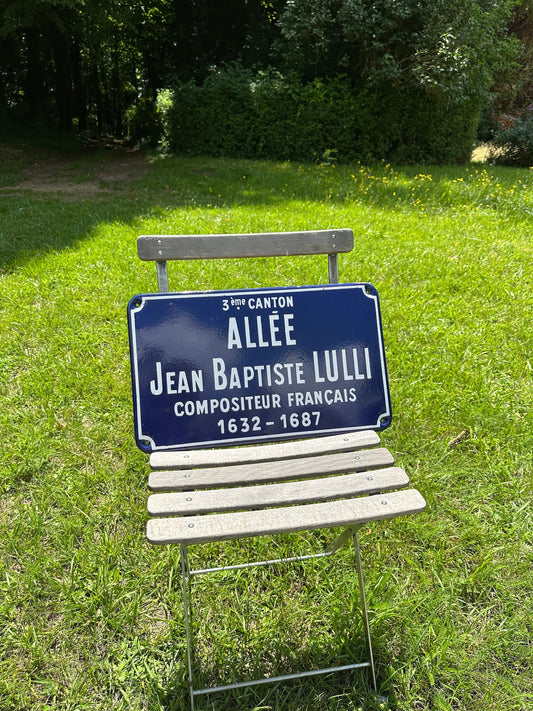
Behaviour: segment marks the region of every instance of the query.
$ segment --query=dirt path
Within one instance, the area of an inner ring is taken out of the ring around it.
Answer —
[[[0,189],[0,195],[20,190],[44,194],[56,193],[66,200],[74,200],[94,197],[111,193],[117,190],[125,189],[132,184],[146,176],[150,168],[149,162],[141,150],[99,150],[71,156],[56,152],[37,155],[23,168],[15,182]]]

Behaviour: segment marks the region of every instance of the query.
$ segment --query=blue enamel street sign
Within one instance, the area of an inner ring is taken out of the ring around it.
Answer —
[[[371,284],[344,284],[340,285],[138,295],[129,302],[128,313],[136,442],[143,451],[248,443],[364,429],[382,429],[390,423],[391,412],[377,291]]]

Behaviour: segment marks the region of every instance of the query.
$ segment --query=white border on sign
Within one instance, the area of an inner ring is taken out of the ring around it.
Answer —
[[[374,302],[378,341],[386,411],[378,416],[375,427],[380,428],[380,421],[385,418],[391,419],[391,410],[389,393],[387,382],[384,347],[380,325],[378,292],[370,293],[366,290],[367,283],[346,283],[311,286],[289,287],[277,287],[253,289],[241,289],[199,292],[195,291],[159,293],[139,295],[131,299],[130,303],[139,298],[140,304],[130,310],[131,365],[134,378],[134,391],[136,410],[137,434],[136,438],[138,442],[146,442],[148,446],[141,448],[148,452],[198,448],[208,446],[229,446],[233,444],[254,442],[287,440],[324,434],[339,433],[369,429],[371,425],[315,430],[293,430],[289,433],[210,440],[200,442],[158,446],[151,437],[142,433],[142,418],[138,364],[138,355],[135,322],[135,315],[142,310],[146,302],[164,299],[202,298],[219,298],[230,295],[253,293],[259,295],[282,291],[288,293],[353,289],[358,287],[365,296]]]

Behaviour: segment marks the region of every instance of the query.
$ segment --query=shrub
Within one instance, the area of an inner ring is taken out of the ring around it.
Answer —
[[[186,154],[313,161],[332,149],[340,160],[359,160],[372,161],[385,159],[406,163],[424,162],[443,163],[463,162],[469,158],[479,116],[479,101],[453,99],[441,94],[432,97],[424,88],[413,86],[401,90],[391,82],[355,87],[343,76],[306,82],[295,72],[283,74],[273,69],[254,73],[236,66],[213,72],[200,87],[193,82],[181,83],[174,89],[172,105],[167,112],[165,122],[170,148],[178,153]]]
[[[533,104],[529,104],[528,108],[515,116],[502,116],[498,118],[498,129],[494,132],[493,143],[493,159],[496,163],[526,167],[533,167]]]
[[[412,87],[410,91],[388,93],[390,109],[386,123],[396,128],[397,137],[391,133],[391,144],[388,150],[388,159],[398,163],[426,163],[447,164],[464,163],[469,160],[475,140],[480,110],[480,101],[476,99],[461,99],[453,101],[444,95],[431,96],[422,88]]]
[[[149,97],[142,96],[126,112],[127,131],[129,139],[133,140],[139,143],[156,144],[162,133],[162,128],[160,116],[158,112],[156,102]]]
[[[251,138],[250,132],[253,110],[251,96],[252,74],[247,70],[234,65],[224,69],[220,69],[208,76],[203,85],[199,86],[192,81],[179,83],[174,89],[172,107],[168,109],[166,117],[169,144],[172,150],[185,155],[202,155],[245,157],[251,152],[248,146]]]
[[[317,79],[307,84],[295,73],[284,76],[277,72],[271,71],[258,74],[252,86],[254,110],[253,120],[255,141],[254,156],[280,159],[313,160],[328,150],[334,149],[343,157],[352,157],[354,153],[354,141],[357,128],[356,119],[356,101],[349,84],[343,76],[328,80]]]

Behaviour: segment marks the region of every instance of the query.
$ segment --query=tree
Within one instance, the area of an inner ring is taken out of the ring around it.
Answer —
[[[11,69],[10,73],[2,72],[2,90],[9,104],[17,103],[17,98],[23,96],[27,115],[43,120],[50,110],[51,96],[53,92],[61,103],[61,108],[68,112],[69,94],[66,90],[65,79],[68,63],[65,63],[64,50],[61,41],[61,35],[70,24],[73,12],[73,4],[71,0],[58,0],[57,2],[2,0],[0,7],[2,21],[0,37],[9,49],[10,56],[5,52],[3,59]],[[58,66],[58,72],[49,70],[54,66]]]
[[[514,9],[508,24],[508,31],[511,37],[515,37],[520,42],[520,53],[516,60],[492,87],[492,96],[491,109],[494,114],[515,114],[528,108],[533,102],[533,0],[522,0]]]
[[[130,105],[140,100],[153,101],[157,90],[171,85],[176,77],[204,79],[211,66],[238,60],[247,65],[263,62],[269,53],[275,4],[281,5],[280,0],[228,0],[224,4],[200,0],[110,0],[105,3],[97,0],[0,0],[0,93],[8,106],[16,108],[24,116],[68,129],[75,119],[81,131],[93,125],[100,132],[124,133],[124,114]]]
[[[531,0],[463,0],[339,0],[227,0],[223,3],[208,0],[47,0],[0,0],[0,100],[18,117],[29,118],[66,129],[76,125],[83,132],[125,134],[127,127],[124,118],[133,105],[151,114],[158,90],[172,86],[177,79],[201,84],[215,69],[234,62],[250,69],[274,64],[281,72],[296,71],[304,81],[346,75],[355,92],[386,96],[415,91],[445,105],[456,106],[465,101],[477,106],[495,77],[512,62],[514,35],[531,38],[531,31],[524,31],[523,12],[531,21]],[[512,7],[518,7],[513,24],[508,24]]]
[[[23,116],[65,129],[70,129],[75,115],[83,128],[86,124],[88,113],[94,104],[102,117],[103,97],[110,98],[106,86],[115,90],[115,97],[120,96],[120,82],[118,78],[113,79],[112,69],[122,64],[118,49],[121,41],[120,30],[127,23],[128,7],[119,0],[109,2],[106,11],[98,0],[87,0],[82,4],[72,0],[2,0],[0,6],[1,26],[0,37],[10,49],[10,56],[4,55],[4,61],[13,68],[9,75],[3,72],[2,90],[9,106],[18,108]],[[103,121],[105,125],[115,125],[108,111]]]
[[[346,73],[354,84],[389,82],[403,87],[418,86],[450,98],[463,98],[479,95],[488,89],[494,76],[514,51],[505,26],[513,4],[511,0],[435,0],[423,4],[415,0],[311,0],[303,4],[289,0],[279,18],[280,36],[274,49],[284,66],[295,68],[309,78]]]

